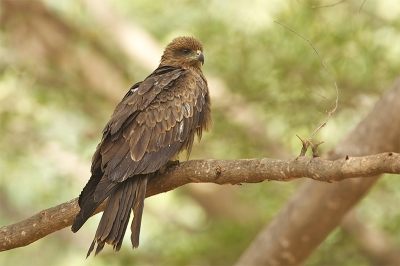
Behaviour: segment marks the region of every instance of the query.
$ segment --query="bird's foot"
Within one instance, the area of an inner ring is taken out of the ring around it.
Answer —
[[[178,166],[180,165],[180,161],[178,160],[171,160],[167,162],[164,166],[159,169],[158,174],[158,175],[161,174],[165,173],[166,170],[170,167],[174,166]]]

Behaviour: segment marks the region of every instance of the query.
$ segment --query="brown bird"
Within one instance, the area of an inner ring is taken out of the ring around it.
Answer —
[[[204,61],[202,43],[197,39],[190,37],[177,37],[166,48],[157,69],[143,81],[133,85],[118,105],[103,131],[103,136],[92,158],[91,177],[81,193],[79,199],[80,211],[73,222],[72,231],[76,233],[90,217],[102,202],[108,198],[106,206],[87,256],[91,253],[96,245],[95,256],[101,251],[106,243],[112,245],[115,251],[120,250],[132,208],[134,216],[131,226],[131,240],[133,248],[137,248],[139,244],[139,236],[147,182],[149,176],[154,175],[181,152],[186,150],[188,159],[196,133],[200,141],[203,130],[208,131],[212,127],[210,98],[206,79],[203,74],[201,68]]]

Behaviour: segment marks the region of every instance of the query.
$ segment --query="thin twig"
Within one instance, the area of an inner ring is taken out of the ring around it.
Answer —
[[[328,101],[334,102],[334,101],[326,97],[321,94],[319,94],[319,93],[312,90],[308,88],[306,89],[311,92],[324,99]]]
[[[363,1],[359,9],[359,13],[361,13],[362,8],[364,4],[366,1],[367,0],[363,0]]]
[[[296,0],[298,3],[302,5],[313,9],[322,8],[333,7],[342,3],[346,1],[347,0],[343,0],[333,4],[328,5],[316,6],[311,5],[307,5],[303,3],[298,0]]]
[[[339,92],[337,84],[333,76],[327,67],[322,60],[322,59],[316,49],[310,41],[301,35],[290,28],[276,21],[273,21],[276,23],[284,27],[289,30],[293,33],[300,37],[308,43],[312,48],[318,57],[322,66],[323,66],[329,75],[333,82],[335,87],[336,93],[336,99],[333,101],[335,104],[334,108],[328,111],[326,111],[327,115],[325,121],[318,125],[316,129],[312,133],[308,140],[312,143],[312,140],[315,135],[320,129],[326,125],[329,120],[331,116],[336,110],[338,106],[338,102]],[[303,149],[304,147],[304,142],[302,141],[303,145]]]

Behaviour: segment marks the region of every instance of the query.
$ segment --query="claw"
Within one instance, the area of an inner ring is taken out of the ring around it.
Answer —
[[[165,172],[169,167],[174,166],[178,166],[180,165],[180,161],[178,160],[171,160],[169,161],[162,167],[157,171],[157,176],[159,176],[161,174],[165,173]]]

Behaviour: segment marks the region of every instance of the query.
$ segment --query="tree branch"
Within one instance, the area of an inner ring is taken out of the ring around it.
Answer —
[[[172,190],[188,183],[213,183],[222,185],[227,184],[258,183],[266,180],[273,181],[288,181],[299,178],[306,177],[316,180],[330,183],[361,176],[369,177],[384,173],[400,174],[400,154],[390,152],[364,157],[348,157],[332,161],[320,158],[304,157],[286,160],[278,160],[265,158],[233,160],[194,160],[182,163],[178,166],[171,167],[157,177],[151,178],[147,186],[147,197]],[[76,198],[54,207],[44,210],[21,222],[0,228],[0,251],[7,250],[28,245],[49,234],[71,225],[79,209]],[[96,212],[103,211],[105,203]]]
[[[276,216],[264,227],[242,255],[235,265],[301,265],[316,248],[340,222],[343,217],[367,192],[375,183],[378,178],[359,178],[347,180],[331,185],[325,183],[306,180]],[[396,152],[400,151],[399,137],[400,133],[400,107],[399,103],[400,87],[400,77],[381,98],[370,113],[342,140],[329,152],[325,156],[332,160],[344,157],[348,154],[359,156],[379,153],[392,150]]]

